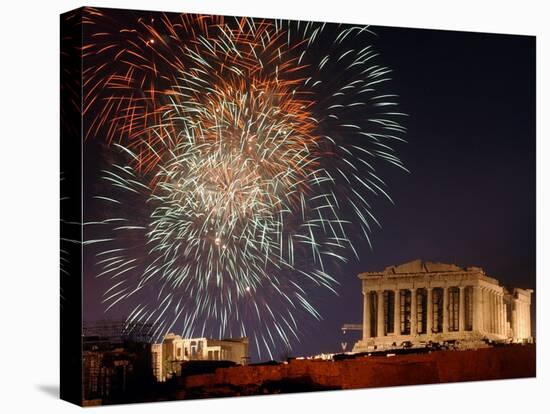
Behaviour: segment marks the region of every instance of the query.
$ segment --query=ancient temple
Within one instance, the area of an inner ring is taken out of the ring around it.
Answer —
[[[508,289],[499,284],[498,280],[489,276],[479,267],[462,268],[455,265],[415,260],[398,266],[389,266],[381,272],[368,272],[359,274],[362,284],[362,291],[364,300],[363,309],[362,339],[355,344],[354,351],[358,352],[400,345],[409,342],[414,345],[432,342],[456,341],[460,342],[477,341],[484,339],[505,342],[532,342],[530,309],[532,289]]]

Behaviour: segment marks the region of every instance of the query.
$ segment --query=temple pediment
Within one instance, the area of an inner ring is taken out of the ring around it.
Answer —
[[[464,269],[456,265],[452,264],[448,264],[436,262],[426,261],[419,259],[418,259],[402,264],[398,265],[394,265],[386,267],[383,272],[385,274],[397,274],[420,273],[430,273],[451,272],[455,272],[464,271]]]

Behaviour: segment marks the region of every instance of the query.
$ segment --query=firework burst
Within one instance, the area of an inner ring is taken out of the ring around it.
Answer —
[[[111,145],[113,165],[102,174],[109,191],[97,197],[109,204],[112,216],[97,224],[111,235],[88,243],[100,243],[106,247],[97,255],[101,275],[112,282],[103,299],[108,310],[123,301],[133,304],[127,323],[139,321],[151,324],[157,338],[174,329],[185,335],[251,336],[260,355],[298,340],[300,314],[321,318],[310,298],[315,287],[333,290],[338,281],[327,273],[327,261],[344,261],[357,254],[352,240],[364,237],[370,245],[371,225],[378,225],[369,203],[375,196],[389,197],[384,181],[376,174],[381,162],[405,169],[392,147],[403,139],[404,129],[400,124],[394,95],[380,92],[391,71],[375,63],[376,55],[369,43],[372,35],[367,28],[295,22],[191,15],[160,15],[159,19],[138,17],[133,27],[120,27],[97,10],[89,9],[85,22],[92,30],[93,43],[84,46],[84,60],[107,62],[91,66],[85,75],[85,115],[87,138],[102,137]]]

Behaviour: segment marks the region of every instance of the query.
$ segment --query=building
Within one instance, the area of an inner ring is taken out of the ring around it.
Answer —
[[[182,363],[188,361],[229,361],[239,364],[246,364],[249,358],[249,343],[248,338],[228,339],[216,340],[218,339],[198,338],[187,339],[169,332],[165,337],[162,343],[151,344],[153,370],[155,377],[159,382],[164,381],[170,377],[180,375]]]
[[[362,338],[354,345],[353,352],[360,352],[401,345],[408,342],[412,345],[419,345],[424,343],[456,341],[464,343],[486,340],[505,342],[531,342],[531,289],[505,288],[495,279],[486,275],[482,269],[477,267],[462,268],[455,265],[415,260],[398,266],[389,266],[381,272],[366,272],[358,275],[362,282],[363,310]]]
[[[83,336],[83,358],[82,365],[83,369],[82,388],[84,405],[97,405],[129,401],[137,401],[138,396],[143,395],[145,391],[153,385],[155,380],[151,368],[151,352],[149,344],[140,342],[125,342],[99,336]]]

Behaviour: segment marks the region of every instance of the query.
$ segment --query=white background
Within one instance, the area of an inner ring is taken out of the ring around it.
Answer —
[[[72,412],[79,409],[57,399],[59,363],[58,350],[58,199],[59,139],[58,135],[59,21],[58,14],[83,5],[77,1],[35,1],[9,0],[2,3],[0,18],[0,170],[0,322],[0,412]],[[509,412],[544,411],[550,388],[548,364],[550,357],[546,327],[548,320],[548,303],[540,299],[549,294],[545,278],[550,277],[546,244],[548,237],[548,179],[548,122],[543,116],[548,100],[549,49],[548,13],[544,8],[545,1],[419,1],[322,1],[276,0],[265,2],[190,0],[183,1],[97,0],[88,5],[126,8],[274,17],[382,25],[478,31],[537,35],[537,166],[537,255],[538,259],[537,296],[537,332],[538,336],[537,379],[515,380],[333,392],[120,406],[102,409],[111,412],[129,413],[188,411],[217,412],[248,412],[254,410],[265,412],[388,412]]]

